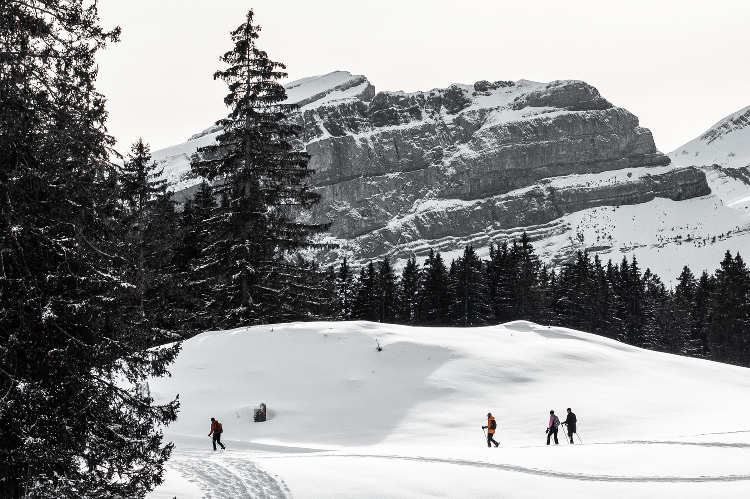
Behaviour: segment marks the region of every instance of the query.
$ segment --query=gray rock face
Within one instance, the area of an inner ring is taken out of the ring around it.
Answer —
[[[357,245],[365,257],[374,258],[383,254],[395,259],[406,258],[414,254],[424,241],[434,241],[431,245],[445,251],[469,241],[485,245],[497,237],[503,238],[508,229],[515,229],[515,237],[525,228],[536,230],[565,215],[586,209],[601,206],[615,206],[645,203],[659,196],[677,201],[710,194],[704,175],[695,167],[653,175],[645,175],[635,180],[624,182],[602,182],[597,185],[590,180],[587,184],[555,186],[553,182],[541,183],[528,188],[470,202],[450,203],[439,203],[424,210],[420,210],[356,237]],[[543,237],[550,235],[542,230],[536,236]]]
[[[642,203],[657,196],[680,200],[710,193],[704,174],[696,169],[657,168],[670,164],[669,158],[656,150],[650,130],[640,127],[636,116],[607,102],[594,87],[579,81],[560,81],[544,84],[523,81],[515,82],[478,82],[473,86],[458,85],[418,93],[384,92],[327,104],[303,107],[297,119],[304,128],[303,144],[312,157],[310,166],[317,171],[310,181],[323,198],[313,217],[332,221],[332,233],[363,260],[387,255],[401,257],[411,242],[457,238],[457,244],[477,232],[543,224],[577,210],[595,206]],[[634,178],[624,176],[616,183],[598,185],[597,175],[633,168]],[[568,178],[557,188],[551,179]],[[658,174],[648,175],[642,169],[659,169]]]
[[[354,260],[364,261],[388,255],[394,258],[425,254],[431,247],[443,251],[453,251],[470,242],[479,246],[501,237],[517,237],[525,229],[537,240],[570,230],[560,217],[588,208],[644,203],[658,197],[681,200],[711,193],[703,170],[670,165],[670,159],[656,149],[650,131],[639,126],[638,118],[626,110],[612,105],[593,87],[580,81],[529,82],[485,81],[422,92],[377,92],[365,77],[338,72],[291,82],[286,86],[289,99],[301,108],[292,118],[304,128],[296,146],[311,154],[310,165],[316,172],[309,181],[322,196],[322,201],[309,216],[318,221],[332,221],[331,233],[342,249],[326,256],[332,260],[345,253]],[[214,141],[215,127],[193,137],[189,142],[154,153],[184,198],[199,180],[189,175],[189,158],[198,146]]]

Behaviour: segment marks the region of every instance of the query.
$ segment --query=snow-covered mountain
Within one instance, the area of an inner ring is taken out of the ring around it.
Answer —
[[[530,82],[479,82],[423,92],[377,92],[364,76],[338,72],[304,79],[286,85],[289,101],[298,103],[301,109],[294,117],[305,130],[297,146],[311,153],[312,184],[323,196],[313,215],[317,220],[332,220],[332,238],[341,248],[327,256],[331,262],[347,254],[355,262],[388,256],[397,263],[412,255],[422,258],[432,247],[450,258],[471,242],[483,255],[490,242],[519,236],[527,230],[545,261],[556,264],[569,258],[576,250],[588,249],[606,259],[633,255],[670,283],[687,263],[696,273],[715,270],[726,249],[735,252],[750,244],[750,176],[716,167],[706,168],[683,162],[684,155],[672,161],[655,148],[650,131],[640,126],[636,116],[606,101],[595,88],[581,81]],[[213,126],[183,144],[153,153],[182,197],[189,196],[198,180],[189,176],[189,157],[199,146],[212,142],[218,132]],[[732,130],[741,131],[742,113],[738,113]]]
[[[479,328],[421,328],[364,322],[296,323],[205,333],[190,339],[170,370],[173,376],[149,382],[152,396],[158,401],[181,396],[179,419],[165,430],[167,439],[177,444],[163,485],[148,498],[325,498],[442,497],[449,498],[654,497],[745,498],[750,477],[750,434],[748,428],[750,369],[644,350],[591,334],[519,321],[499,326]],[[551,408],[564,420],[567,406],[577,415],[579,439],[571,446],[560,436],[560,446],[546,447],[545,433]],[[223,423],[226,451],[213,452],[208,434],[211,416]],[[490,410],[497,419],[500,448],[487,449],[483,429]],[[263,401],[268,407],[268,421],[253,423],[253,408]],[[376,352],[376,339],[384,349]]]
[[[669,155],[674,162],[686,165],[707,166],[716,165],[729,168],[750,168],[750,106],[749,106],[722,119],[698,137],[672,151]]]

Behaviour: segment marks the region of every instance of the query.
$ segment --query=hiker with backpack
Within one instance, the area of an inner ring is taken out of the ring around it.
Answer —
[[[221,441],[221,435],[223,432],[222,424],[216,420],[212,416],[211,421],[211,432],[207,435],[210,436],[213,434],[213,450],[216,451],[217,449],[217,442],[221,446],[222,450],[225,450],[225,445]]]
[[[547,445],[550,445],[550,438],[554,435],[554,441],[556,445],[559,444],[558,437],[558,428],[560,424],[559,418],[554,414],[554,410],[550,410],[550,418],[548,427],[546,431],[547,435]]]
[[[497,448],[500,443],[494,440],[494,434],[496,430],[496,422],[494,418],[491,413],[487,413],[488,421],[487,426],[482,426],[482,429],[487,429],[487,444],[490,448],[493,442]]]
[[[573,436],[576,432],[577,417],[571,410],[571,408],[567,408],[567,419],[561,424],[566,425],[567,431],[567,435],[572,445],[574,442]]]

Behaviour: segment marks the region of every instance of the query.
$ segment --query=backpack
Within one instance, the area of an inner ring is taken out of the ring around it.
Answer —
[[[222,425],[222,424],[217,421],[216,422],[216,428],[215,432],[220,434],[223,432]]]
[[[557,415],[553,415],[553,427],[558,428],[560,424],[560,421]]]
[[[493,419],[490,424],[490,429],[495,430],[497,426],[496,424],[496,420]]]

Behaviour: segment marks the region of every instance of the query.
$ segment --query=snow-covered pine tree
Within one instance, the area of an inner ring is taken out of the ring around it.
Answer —
[[[105,98],[95,90],[96,52],[119,38],[119,28],[108,32],[99,27],[96,3],[79,0],[7,0],[0,3],[0,261],[0,421],[0,498],[86,498],[141,497],[162,480],[163,466],[171,453],[172,444],[164,445],[157,426],[175,420],[177,402],[158,405],[137,385],[149,376],[162,376],[180,347],[144,349],[167,340],[157,331],[152,338],[141,338],[116,303],[123,285],[124,259],[118,254],[117,237],[121,232],[117,216],[115,172],[108,159],[114,140],[105,132]]]
[[[319,201],[319,195],[308,188],[307,180],[313,171],[308,168],[309,154],[294,150],[292,141],[301,133],[301,127],[288,119],[296,105],[285,104],[286,92],[279,80],[287,76],[284,65],[270,60],[255,44],[261,28],[253,23],[253,11],[249,10],[244,23],[230,34],[235,46],[220,59],[230,66],[225,70],[216,72],[213,78],[225,80],[230,90],[224,101],[231,110],[230,115],[218,123],[224,128],[215,144],[202,148],[192,161],[192,168],[199,175],[213,182],[217,192],[226,198],[227,204],[214,226],[223,238],[206,249],[204,267],[214,273],[213,292],[227,311],[220,317],[216,317],[216,326],[235,326],[272,320],[264,313],[264,304],[284,302],[284,290],[290,289],[287,257],[295,250],[313,247],[312,237],[326,229],[327,225],[304,223],[297,218],[298,211],[310,207]]]

